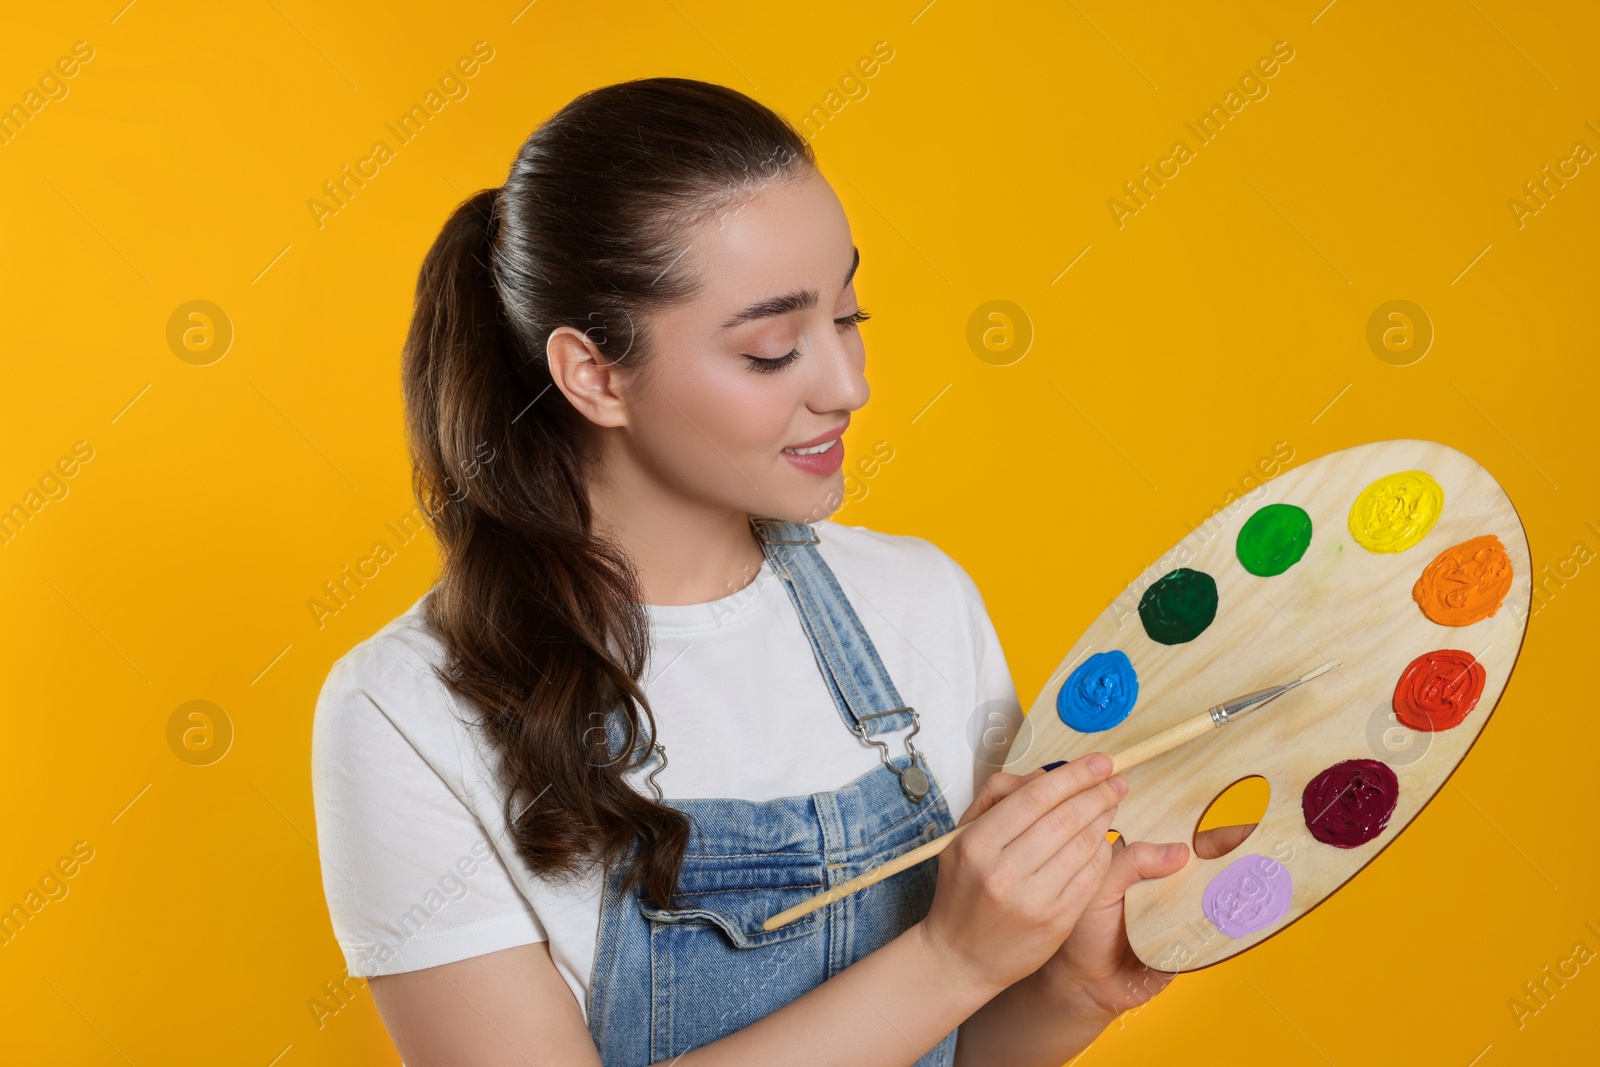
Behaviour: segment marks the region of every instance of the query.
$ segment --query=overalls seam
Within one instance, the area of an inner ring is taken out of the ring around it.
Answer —
[[[940,802],[919,808],[887,825],[869,837],[854,845],[824,849],[825,853],[832,854],[862,848],[907,822],[920,817],[931,815],[935,810],[942,809],[948,811],[948,804],[941,798]],[[794,855],[793,851],[776,851],[772,852],[738,853],[685,853],[685,858],[706,859],[747,859]]]
[[[767,892],[777,890],[825,888],[827,883],[821,882],[813,883],[797,883],[790,885],[774,885],[731,887],[716,887],[701,889],[682,889],[681,894],[686,897],[697,897],[706,895],[739,892]],[[682,910],[715,910],[690,907]],[[667,911],[675,909],[658,908],[654,910]]]

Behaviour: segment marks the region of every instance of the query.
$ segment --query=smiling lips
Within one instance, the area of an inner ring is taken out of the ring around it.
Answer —
[[[787,447],[782,450],[787,460],[804,471],[818,475],[828,475],[839,469],[842,464],[842,434],[848,423],[800,445]]]
[[[791,454],[800,455],[808,455],[819,454],[827,451],[838,442],[838,438],[836,437],[820,444],[806,448],[786,448],[784,451]]]

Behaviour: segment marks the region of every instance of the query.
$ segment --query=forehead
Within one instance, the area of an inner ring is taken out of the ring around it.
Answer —
[[[836,294],[853,259],[852,240],[847,217],[829,182],[812,170],[803,179],[770,181],[726,204],[694,229],[684,258],[704,286],[698,302],[712,302],[719,306],[761,299],[802,286],[816,288],[824,301]]]

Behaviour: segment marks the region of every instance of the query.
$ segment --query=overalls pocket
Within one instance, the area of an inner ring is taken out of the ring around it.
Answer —
[[[768,918],[823,891],[821,884],[801,889],[739,889],[696,893],[684,898],[695,900],[694,906],[678,909],[659,908],[639,899],[639,911],[648,920],[657,925],[709,925],[720,929],[734,949],[759,948],[819,933],[822,927],[820,910],[770,931],[762,928]]]
[[[829,974],[829,939],[821,910],[768,932],[761,927],[767,918],[822,891],[824,885],[751,886],[748,870],[726,887],[699,885],[681,894],[687,908],[665,909],[639,899],[638,909],[647,929],[650,976],[650,1042],[653,1061],[666,1060],[748,1026],[825,981]]]

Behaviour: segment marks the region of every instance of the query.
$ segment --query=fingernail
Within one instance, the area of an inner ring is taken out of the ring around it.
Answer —
[[[1108,756],[1100,753],[1096,753],[1088,758],[1088,766],[1097,776],[1104,776],[1109,773],[1111,766],[1111,761]]]
[[[1163,857],[1169,860],[1178,858],[1182,853],[1183,846],[1181,844],[1169,843],[1163,847]]]
[[[1067,764],[1068,760],[1058,760],[1044,765],[1042,769],[1047,772]]]
[[[1125,777],[1119,774],[1113,776],[1108,780],[1119,796],[1126,796],[1129,786]]]

